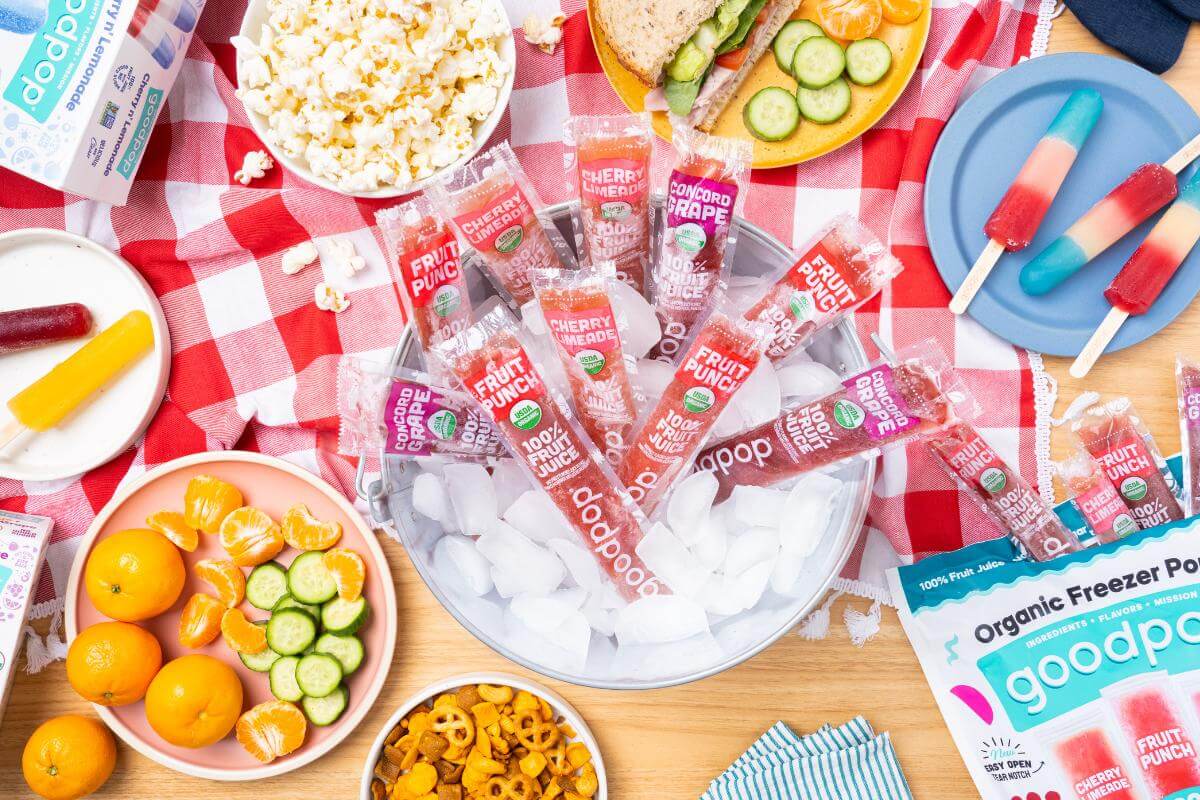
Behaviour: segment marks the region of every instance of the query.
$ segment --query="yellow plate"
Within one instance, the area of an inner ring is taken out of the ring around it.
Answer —
[[[744,104],[760,89],[774,85],[793,90],[797,87],[794,79],[779,69],[769,48],[721,114],[712,132],[717,135],[748,139],[754,142],[754,168],[766,168],[795,165],[828,153],[856,139],[882,118],[897,100],[916,71],[926,44],[930,26],[931,10],[928,4],[919,18],[912,23],[900,25],[884,21],[874,35],[891,47],[894,62],[887,76],[874,86],[864,87],[852,84],[852,100],[849,112],[835,123],[823,125],[804,120],[792,136],[780,142],[764,142],[753,138],[746,129],[742,117]],[[588,10],[591,33],[603,69],[614,89],[627,107],[635,111],[642,111],[648,89],[620,63],[595,20],[590,2]],[[670,124],[666,112],[654,112],[653,128],[664,139],[670,139]],[[810,3],[803,3],[793,19],[815,19],[815,11]]]

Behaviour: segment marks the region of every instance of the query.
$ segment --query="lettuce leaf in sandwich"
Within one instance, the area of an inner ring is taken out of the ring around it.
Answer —
[[[716,57],[741,47],[746,41],[759,13],[768,0],[724,0],[714,16],[703,23],[692,37],[682,45],[666,68],[663,87],[665,97],[672,112],[684,116],[690,113],[706,78],[711,73]]]

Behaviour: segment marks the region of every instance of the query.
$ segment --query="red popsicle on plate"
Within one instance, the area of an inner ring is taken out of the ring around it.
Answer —
[[[19,309],[0,313],[0,355],[56,342],[79,338],[88,334],[92,327],[92,317],[87,308],[78,303]]]

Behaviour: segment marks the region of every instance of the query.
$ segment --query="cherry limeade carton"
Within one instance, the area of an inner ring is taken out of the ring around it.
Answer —
[[[43,557],[53,523],[49,518],[0,510],[0,719],[3,714],[16,666],[18,651],[24,638],[23,629],[32,604]]]
[[[0,144],[0,164],[47,186],[114,204],[124,204],[159,112],[178,73],[204,0],[0,0],[0,117],[5,121]]]

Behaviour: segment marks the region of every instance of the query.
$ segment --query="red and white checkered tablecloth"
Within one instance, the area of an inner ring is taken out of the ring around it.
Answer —
[[[158,122],[127,205],[115,208],[52,190],[0,170],[0,230],[39,226],[70,230],[115,250],[140,270],[161,300],[173,338],[173,364],[166,400],[139,446],[79,479],[41,485],[0,479],[0,508],[52,516],[57,522],[33,617],[48,616],[60,608],[77,540],[120,484],[187,452],[237,447],[276,454],[312,470],[352,496],[354,464],[336,454],[335,372],[343,353],[385,359],[404,325],[372,219],[381,202],[358,201],[312,187],[278,166],[248,188],[232,181],[245,153],[260,146],[234,93],[235,53],[228,40],[239,28],[242,3],[210,0],[179,77]],[[895,346],[934,335],[954,360],[985,407],[980,426],[1027,477],[1035,477],[1040,364],[945,310],[948,296],[926,250],[920,209],[924,171],[935,140],[962,93],[1030,53],[1049,28],[1048,9],[1039,20],[1039,0],[935,0],[932,32],[920,71],[896,107],[862,139],[802,167],[755,172],[746,215],[787,242],[799,242],[835,211],[855,211],[879,234],[888,236],[907,269],[892,288],[858,315],[864,335],[878,329]],[[510,107],[494,138],[509,138],[546,201],[563,199],[560,130],[566,114],[616,112],[622,108],[602,73],[590,41],[583,0],[563,0],[567,20],[563,47],[549,57],[517,37],[519,66]],[[869,580],[884,565],[954,548],[997,533],[916,447],[886,455],[864,538],[838,587],[882,600],[882,585]],[[318,245],[333,235],[350,237],[369,265],[352,280],[314,266],[290,278],[279,270],[282,251],[311,237]],[[324,279],[349,290],[351,307],[340,315],[317,310],[313,303],[313,285]],[[548,17],[559,11],[557,0],[505,0],[516,25],[531,11]]]

